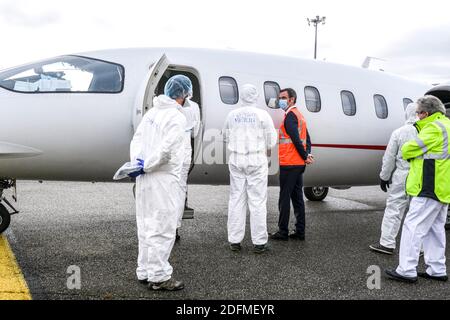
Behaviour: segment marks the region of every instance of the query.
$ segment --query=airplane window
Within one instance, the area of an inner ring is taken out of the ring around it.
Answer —
[[[386,119],[388,116],[388,108],[387,103],[385,99],[382,95],[377,95],[379,94],[375,95],[374,96],[374,101],[376,114],[378,118],[382,119]]]
[[[406,108],[408,105],[409,104],[414,102],[412,100],[408,98],[404,98],[403,100],[403,104],[405,111],[406,109]]]
[[[219,87],[221,99],[223,103],[233,105],[237,103],[239,99],[239,96],[237,83],[235,79],[231,77],[220,77],[219,80]]]
[[[121,92],[123,88],[124,70],[123,66],[117,64],[79,56],[64,56],[8,70],[0,74],[0,86],[6,89],[18,92],[29,93],[79,92],[100,93],[117,93]]]
[[[345,115],[350,116],[354,116],[356,113],[356,104],[354,96],[352,92],[348,91],[341,91],[341,98],[343,111]]]
[[[271,108],[272,108],[269,104],[270,99],[278,99],[278,97],[280,90],[280,86],[275,82],[268,81],[264,83],[264,90],[266,105]],[[273,108],[278,108],[278,106],[276,106]]]
[[[311,112],[319,112],[321,109],[321,101],[320,94],[317,88],[311,86],[307,86],[304,90],[305,94],[305,100],[307,109]]]

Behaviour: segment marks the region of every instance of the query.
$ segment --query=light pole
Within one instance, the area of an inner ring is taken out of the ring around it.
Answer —
[[[316,59],[317,55],[317,25],[320,23],[325,24],[325,21],[326,17],[319,17],[318,14],[315,18],[311,19],[307,18],[308,24],[310,26],[312,22],[315,28],[315,40],[314,55],[314,59]]]

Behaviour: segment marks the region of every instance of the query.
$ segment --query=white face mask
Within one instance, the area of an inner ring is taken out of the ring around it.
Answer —
[[[190,106],[189,103],[189,99],[192,97],[188,96],[183,100],[183,102],[182,106],[184,107],[188,107]]]

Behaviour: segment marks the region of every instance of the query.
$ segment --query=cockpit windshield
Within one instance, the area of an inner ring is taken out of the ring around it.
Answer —
[[[124,84],[124,67],[118,64],[80,56],[62,56],[56,58],[7,70],[0,73],[0,87],[17,92],[30,93],[71,92],[110,93],[117,93],[122,91]]]

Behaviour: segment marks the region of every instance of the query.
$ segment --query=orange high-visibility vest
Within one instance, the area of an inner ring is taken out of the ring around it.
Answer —
[[[286,132],[284,124],[284,121],[287,115],[291,112],[293,112],[297,118],[298,122],[298,130],[300,139],[306,151],[307,129],[306,122],[303,116],[300,112],[296,107],[291,107],[286,114],[284,118],[280,129],[279,136],[279,166],[305,165],[305,162],[298,152],[289,136]]]

